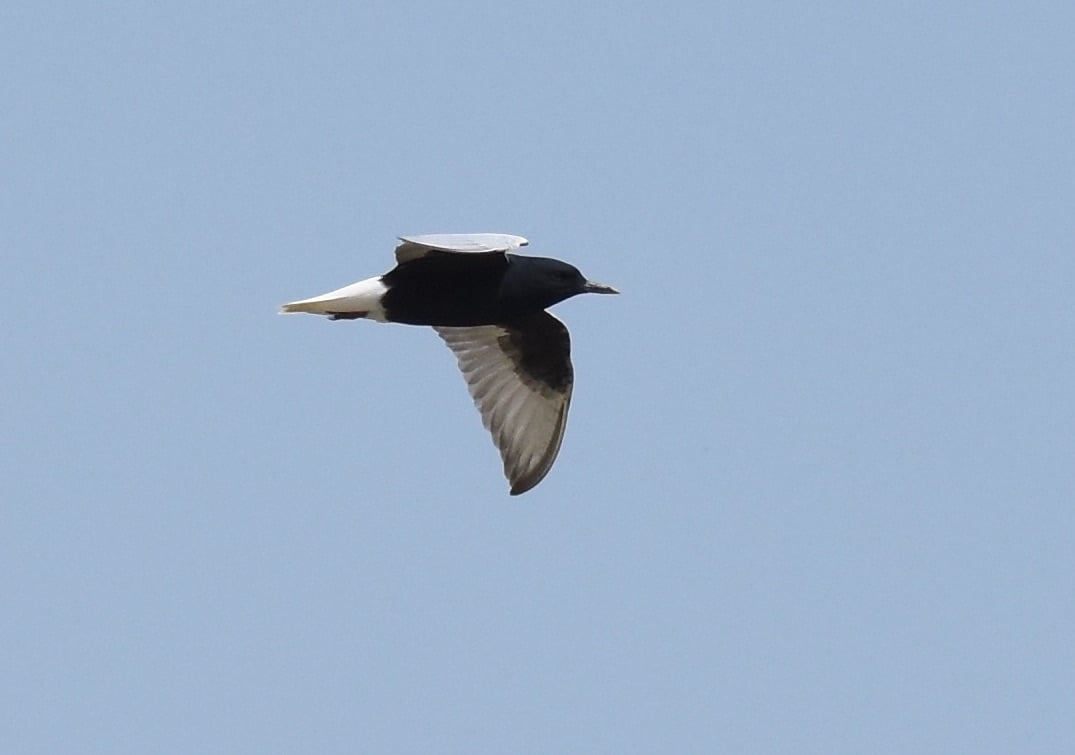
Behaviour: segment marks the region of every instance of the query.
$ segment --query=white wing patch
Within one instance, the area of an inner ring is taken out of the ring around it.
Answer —
[[[475,233],[473,234],[434,234],[400,237],[401,242],[396,249],[396,262],[401,264],[426,255],[431,252],[462,253],[504,253],[529,244],[528,239],[516,235],[492,233]]]
[[[568,380],[560,391],[524,373],[518,361],[519,352],[511,346],[512,332],[508,326],[487,325],[475,327],[435,327],[436,331],[454,353],[485,426],[490,432],[503,460],[505,474],[511,484],[511,495],[517,495],[531,489],[546,476],[558,455],[565,428],[572,390],[569,356],[565,355]],[[548,315],[555,325],[563,328],[562,323]]]

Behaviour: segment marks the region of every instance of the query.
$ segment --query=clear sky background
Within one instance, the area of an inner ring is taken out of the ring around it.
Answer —
[[[1073,753],[1075,749],[1075,18],[1070,2],[777,3],[628,5],[608,3],[56,3],[8,2],[0,13],[0,290],[3,296],[0,485],[0,751],[7,753],[408,752]],[[498,459],[449,352],[430,329],[276,315],[277,305],[389,270],[398,233],[501,231],[529,236],[532,253],[563,258],[624,295],[572,299],[554,310],[571,328],[577,379],[571,420],[558,464],[533,493],[509,499]]]

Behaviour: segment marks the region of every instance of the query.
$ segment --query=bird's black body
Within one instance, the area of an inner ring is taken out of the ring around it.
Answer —
[[[381,301],[388,321],[408,324],[459,327],[509,323],[540,312],[558,302],[585,291],[586,280],[576,268],[559,260],[499,253],[459,254],[431,252],[425,256],[402,263],[381,277],[388,290]]]
[[[507,252],[528,243],[525,238],[503,234],[441,234],[402,238],[396,249],[397,266],[382,276],[363,280],[324,295],[285,304],[282,311],[318,313],[336,320],[367,319],[433,327],[455,355],[485,425],[501,453],[513,496],[530,490],[547,475],[559,451],[564,432],[573,385],[569,332],[564,324],[545,309],[580,293],[617,293],[613,287],[587,281],[574,266],[555,259],[517,255]]]

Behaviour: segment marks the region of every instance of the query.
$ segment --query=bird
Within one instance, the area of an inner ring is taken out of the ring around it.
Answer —
[[[385,274],[361,280],[321,295],[284,304],[281,313],[311,313],[337,320],[369,319],[375,321],[432,327],[453,353],[484,424],[501,455],[511,495],[519,495],[533,489],[549,473],[561,448],[574,382],[569,333],[564,323],[545,310],[579,293],[618,294],[617,288],[586,279],[576,267],[557,259],[519,255],[514,251],[529,244],[525,237],[500,233],[402,235],[395,249],[396,266]]]

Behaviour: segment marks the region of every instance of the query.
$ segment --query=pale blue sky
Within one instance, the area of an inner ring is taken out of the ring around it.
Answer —
[[[1070,753],[1075,751],[1075,66],[1071,3],[780,3],[637,5],[570,3],[67,4],[10,2],[0,14],[0,234],[4,312],[0,540],[1,751],[13,753],[389,752]],[[452,356],[429,329],[276,316],[277,305],[388,270],[397,233],[514,232],[625,294],[573,299],[554,310],[572,329],[577,380],[571,420],[558,465],[535,491],[513,500]]]

